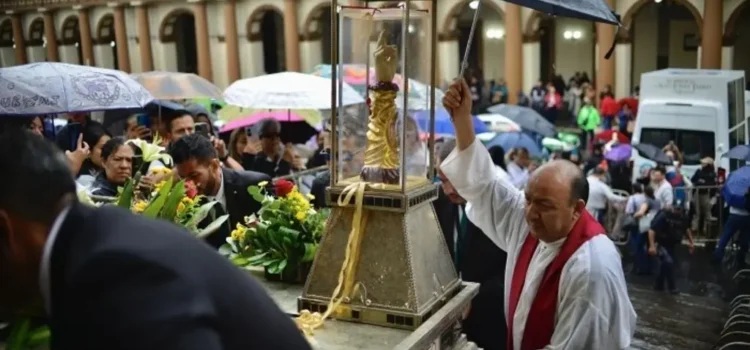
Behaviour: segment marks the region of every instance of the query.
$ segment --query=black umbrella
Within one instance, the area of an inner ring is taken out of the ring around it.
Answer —
[[[620,26],[619,16],[615,14],[605,2],[604,0],[505,0],[505,1],[529,8],[554,16],[576,18],[590,21],[606,23]]]
[[[521,106],[504,104],[499,104],[488,108],[487,110],[491,113],[499,114],[511,120],[519,125],[523,130],[536,133],[546,137],[552,137],[556,135],[556,129],[554,125],[533,109]]]
[[[730,150],[722,156],[723,158],[734,159],[739,160],[750,161],[750,146],[746,145],[737,145]]]
[[[672,159],[670,159],[662,149],[657,147],[651,144],[642,143],[633,145],[633,147],[638,151],[640,155],[655,162],[659,164],[668,165],[672,165]]]

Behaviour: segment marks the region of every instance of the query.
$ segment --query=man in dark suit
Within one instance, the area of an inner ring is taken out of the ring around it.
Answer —
[[[208,139],[198,134],[191,134],[182,137],[171,143],[169,150],[175,165],[175,169],[180,177],[194,182],[199,193],[220,203],[214,207],[215,211],[213,216],[218,217],[225,214],[229,214],[229,223],[225,225],[206,238],[207,243],[216,248],[224,244],[232,229],[238,223],[245,223],[244,218],[257,212],[260,208],[260,203],[254,200],[248,192],[248,186],[257,185],[261,182],[271,180],[269,176],[258,172],[233,170],[221,166],[216,150]]]
[[[302,349],[310,348],[291,320],[278,309],[260,286],[248,275],[182,229],[168,222],[148,219],[111,206],[99,208],[87,207],[77,201],[75,184],[63,155],[48,141],[24,131],[0,136],[0,163],[13,171],[0,171],[0,306],[0,310],[16,313],[41,295],[49,318],[52,337],[51,349],[108,350],[193,350]]]
[[[465,214],[465,201],[438,168],[438,175],[441,181],[442,191],[437,200],[433,203],[441,228],[452,254],[456,253],[457,268],[463,280],[480,283],[480,290],[477,296],[473,299],[469,313],[463,324],[463,328],[469,340],[486,350],[506,349],[506,333],[504,307],[504,282],[506,253],[500,249],[477,227],[470,222]],[[455,147],[455,140],[448,140],[441,146],[439,157],[441,163]]]

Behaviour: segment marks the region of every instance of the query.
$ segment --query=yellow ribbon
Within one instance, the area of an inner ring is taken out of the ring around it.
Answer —
[[[355,182],[345,187],[338,199],[337,204],[342,207],[350,204],[352,197],[355,197],[355,210],[350,233],[348,239],[343,263],[338,278],[338,283],[329,302],[326,312],[321,315],[319,312],[312,313],[308,310],[302,310],[298,318],[295,319],[296,324],[308,339],[310,340],[315,330],[323,325],[326,319],[334,312],[338,312],[340,304],[352,294],[358,290],[357,285],[352,289],[355,270],[359,260],[359,251],[367,219],[367,213],[363,208],[364,193],[368,185],[366,182]]]

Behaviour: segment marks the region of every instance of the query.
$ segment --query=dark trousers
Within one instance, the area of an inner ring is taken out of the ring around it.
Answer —
[[[675,256],[675,245],[663,245],[659,244],[657,248],[657,260],[659,264],[658,273],[656,279],[655,289],[663,290],[666,281],[667,288],[671,291],[676,291],[676,280],[675,275],[676,271]]]
[[[638,228],[634,228],[631,233],[631,240],[630,238],[631,248],[634,253],[634,266],[637,273],[642,274],[646,274],[650,272],[650,265],[647,253],[647,249],[646,245],[648,234],[647,232],[643,233],[639,232]]]
[[[603,130],[608,130],[612,129],[613,119],[613,117],[611,116],[603,116],[601,122],[601,126]]]
[[[714,258],[719,261],[722,260],[726,247],[729,243],[736,232],[739,231],[740,233],[738,241],[739,245],[739,250],[737,254],[737,259],[738,267],[743,267],[745,264],[745,257],[750,241],[750,216],[746,216],[734,214],[730,214],[725,224],[725,229],[714,253]]]

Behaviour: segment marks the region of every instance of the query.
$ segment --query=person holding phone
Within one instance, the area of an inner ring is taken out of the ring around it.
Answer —
[[[291,174],[293,170],[303,169],[300,159],[296,155],[293,145],[289,143],[282,145],[280,137],[281,130],[281,126],[278,121],[271,119],[266,119],[260,122],[258,136],[260,147],[259,151],[256,142],[250,137],[248,143],[248,147],[244,150],[242,158],[242,165],[245,169],[264,173],[272,178]]]
[[[92,120],[89,114],[85,113],[67,113],[68,124],[63,127],[57,134],[55,138],[55,142],[60,149],[64,151],[69,151],[73,152],[77,150],[78,145],[77,141],[80,134],[84,133],[89,127],[102,127],[102,124]]]

